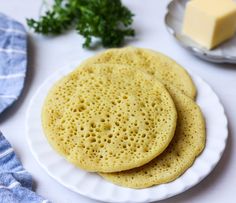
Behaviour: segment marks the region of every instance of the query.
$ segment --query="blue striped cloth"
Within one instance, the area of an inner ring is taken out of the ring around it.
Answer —
[[[26,73],[27,61],[27,34],[22,24],[0,13],[0,113],[4,111],[9,106],[18,98],[23,88]],[[0,203],[48,203],[50,202],[32,191],[32,177],[23,167],[10,144],[0,132]]]
[[[0,203],[49,203],[49,201],[38,195],[32,191],[32,176],[24,169],[10,144],[0,132]]]
[[[26,73],[27,63],[27,35],[23,25],[16,21],[10,18],[5,15],[0,13],[0,113],[2,112],[16,100],[19,96],[23,88]]]

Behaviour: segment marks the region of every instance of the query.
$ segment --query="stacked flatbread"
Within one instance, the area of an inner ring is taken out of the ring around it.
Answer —
[[[145,49],[129,47],[118,49],[110,49],[87,60],[79,67],[56,83],[49,92],[44,104],[42,112],[42,123],[45,134],[52,147],[70,162],[85,170],[98,173],[107,180],[122,186],[134,188],[143,188],[172,181],[185,172],[191,165],[204,148],[205,144],[205,125],[203,116],[199,107],[195,102],[196,88],[189,74],[179,65],[175,61],[160,53]]]

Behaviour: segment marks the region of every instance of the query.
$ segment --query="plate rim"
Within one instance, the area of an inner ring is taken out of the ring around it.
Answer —
[[[157,201],[169,198],[182,193],[191,188],[195,186],[199,183],[211,173],[216,166],[220,160],[226,147],[227,142],[228,138],[228,123],[224,108],[219,98],[210,85],[204,81],[201,77],[191,71],[187,70],[190,74],[192,76],[206,85],[214,96],[223,116],[222,119],[224,122],[224,131],[225,133],[222,145],[224,145],[222,149],[218,151],[218,157],[215,161],[211,166],[209,171],[197,179],[196,183],[190,184],[186,186],[179,191],[167,194],[161,198],[153,198],[148,197],[143,201],[132,200],[118,201],[114,201],[114,199],[107,198],[103,198],[102,195],[98,197],[99,196],[89,193],[89,194],[79,191],[73,186],[62,181],[61,179],[50,172],[48,168],[40,161],[38,156],[34,150],[32,143],[30,142],[29,129],[28,121],[30,112],[35,99],[40,92],[52,79],[57,78],[58,81],[62,76],[67,74],[75,69],[81,62],[81,60],[77,61],[74,61],[58,70],[44,80],[44,81],[37,89],[34,94],[31,98],[26,112],[25,126],[26,132],[25,136],[29,147],[31,152],[39,165],[45,170],[47,174],[59,183],[65,187],[69,189],[74,192],[89,198],[100,201],[125,203],[131,203],[129,202],[135,203],[148,202]],[[191,168],[193,167],[193,165],[185,171],[181,176],[176,179],[177,180]],[[167,185],[175,181],[171,181],[170,183],[162,184],[160,185]],[[193,164],[199,158],[197,157]],[[145,188],[146,190],[151,188]],[[203,153],[206,148],[204,148]],[[200,153],[199,157],[202,155]]]

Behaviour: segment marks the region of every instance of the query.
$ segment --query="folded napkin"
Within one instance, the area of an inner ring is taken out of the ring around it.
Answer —
[[[0,203],[49,203],[49,201],[38,195],[32,191],[32,176],[24,169],[10,144],[0,132]]]
[[[27,61],[27,35],[25,30],[22,24],[10,18],[5,15],[0,13],[0,113],[2,112],[16,100],[19,96],[23,88],[26,73]]]

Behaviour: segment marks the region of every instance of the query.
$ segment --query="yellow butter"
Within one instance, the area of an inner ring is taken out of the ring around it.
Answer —
[[[183,33],[199,44],[208,49],[212,49],[224,41],[230,38],[234,35],[236,28],[236,3],[231,0],[192,0],[187,3],[184,19],[183,28]]]

